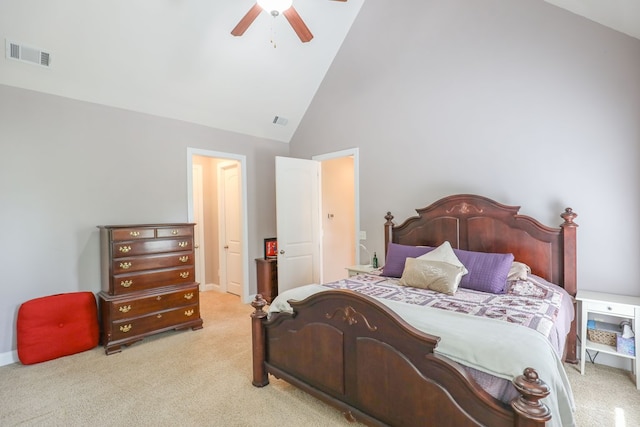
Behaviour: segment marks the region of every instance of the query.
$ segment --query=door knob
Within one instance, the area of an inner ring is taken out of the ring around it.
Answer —
[[[281,249],[279,252],[281,254],[285,254],[285,251]]]
[[[229,247],[230,246],[226,245],[225,244],[224,249],[228,249]]]

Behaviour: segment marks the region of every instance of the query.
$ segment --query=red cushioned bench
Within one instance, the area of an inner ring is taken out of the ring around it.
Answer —
[[[99,341],[99,327],[96,301],[92,292],[75,292],[54,295],[33,299],[22,304],[18,310],[17,325],[17,347],[18,357],[21,363],[26,365],[42,362],[88,350],[97,346]]]

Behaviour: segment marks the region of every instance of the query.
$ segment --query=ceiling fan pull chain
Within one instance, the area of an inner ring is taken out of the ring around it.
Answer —
[[[270,42],[273,46],[274,50],[277,46],[276,47],[275,36],[275,28],[274,30],[275,15],[273,21],[272,19],[271,28],[271,33]]]

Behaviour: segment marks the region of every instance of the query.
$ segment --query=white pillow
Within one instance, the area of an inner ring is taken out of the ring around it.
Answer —
[[[453,265],[458,267],[462,267],[463,271],[464,271],[463,276],[469,272],[459,260],[453,250],[449,242],[446,241],[433,250],[425,254],[418,257],[417,259],[423,260],[438,261],[445,262]]]
[[[509,281],[524,280],[528,280],[528,275],[532,272],[529,266],[525,264],[520,262],[514,261],[511,266],[508,275],[507,280]]]
[[[454,295],[463,276],[467,270],[462,266],[457,266],[447,262],[439,261],[426,260],[418,258],[407,258],[405,262],[405,267],[399,283],[402,285],[432,290],[450,295]]]

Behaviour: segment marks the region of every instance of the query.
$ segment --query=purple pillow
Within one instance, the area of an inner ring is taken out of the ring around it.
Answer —
[[[454,252],[458,258],[467,269],[469,273],[462,277],[459,287],[485,292],[497,294],[501,294],[505,292],[509,270],[514,260],[513,254],[486,253],[454,249]]]
[[[412,258],[416,258],[433,250],[433,247],[404,245],[393,243],[389,243],[384,266],[381,275],[383,276],[400,278],[404,270],[406,258],[410,257]]]

